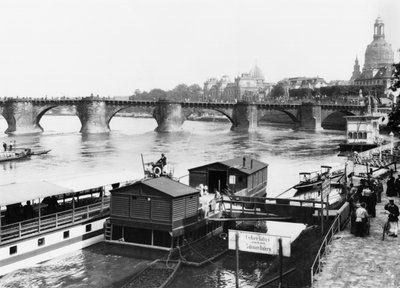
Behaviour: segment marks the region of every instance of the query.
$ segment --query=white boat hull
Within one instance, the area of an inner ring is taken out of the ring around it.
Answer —
[[[10,243],[0,245],[0,276],[22,268],[30,267],[37,263],[52,259],[67,253],[73,252],[103,241],[104,237],[104,223],[106,218],[94,220],[68,227],[63,227],[57,230],[40,234],[27,238],[18,240]],[[88,225],[91,225],[91,230],[86,232]],[[69,237],[63,238],[68,231]],[[16,249],[16,252],[10,255],[11,251]],[[44,243],[39,246],[39,242]]]

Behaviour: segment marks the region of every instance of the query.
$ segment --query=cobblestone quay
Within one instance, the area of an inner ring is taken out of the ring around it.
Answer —
[[[385,193],[382,193],[382,202],[377,204],[376,209],[376,218],[370,218],[370,235],[362,238],[356,237],[350,233],[350,222],[347,226],[346,229],[336,235],[332,243],[328,248],[329,253],[323,260],[323,267],[320,273],[315,275],[314,288],[337,288],[341,287],[356,288],[377,288],[396,288],[400,287],[400,234],[398,238],[390,237],[386,235],[382,242],[383,225],[387,222],[387,216],[384,212],[384,205],[388,203],[388,199]],[[399,197],[395,197],[395,204],[400,207]]]

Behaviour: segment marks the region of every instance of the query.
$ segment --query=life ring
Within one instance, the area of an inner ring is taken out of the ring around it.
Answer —
[[[161,168],[157,166],[158,167],[154,167],[153,172],[158,178],[160,176],[162,171],[161,172]]]

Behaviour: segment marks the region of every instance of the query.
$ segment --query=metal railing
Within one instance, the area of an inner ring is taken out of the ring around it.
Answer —
[[[42,232],[46,232],[57,229],[60,227],[65,227],[86,221],[89,219],[102,213],[107,213],[109,209],[110,198],[104,198],[102,202],[87,205],[39,217],[15,223],[2,226],[0,230],[0,244],[11,242],[19,239],[28,237]]]
[[[321,263],[323,258],[327,253],[327,246],[330,245],[333,240],[333,236],[341,231],[341,225],[346,225],[349,215],[345,215],[346,213],[349,214],[349,210],[348,207],[342,207],[338,212],[330,228],[326,234],[319,249],[316,257],[311,267],[311,287],[313,287],[314,275],[321,271],[322,263]],[[345,204],[344,206],[349,206]]]

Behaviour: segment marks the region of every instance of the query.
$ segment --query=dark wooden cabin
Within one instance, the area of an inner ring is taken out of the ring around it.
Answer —
[[[142,180],[127,186],[111,190],[110,219],[112,240],[122,240],[125,242],[161,247],[172,248],[183,245],[185,239],[191,239],[200,237],[210,231],[214,227],[208,227],[211,223],[206,222],[199,206],[199,190],[165,177],[159,177]]]
[[[264,197],[266,196],[266,191],[268,172],[268,164],[259,161],[248,157],[238,157],[236,158],[224,161],[220,161],[205,165],[189,169],[189,185],[193,187],[198,187],[200,184],[207,185],[210,193],[213,193],[215,188],[222,192],[227,188],[237,196]]]

